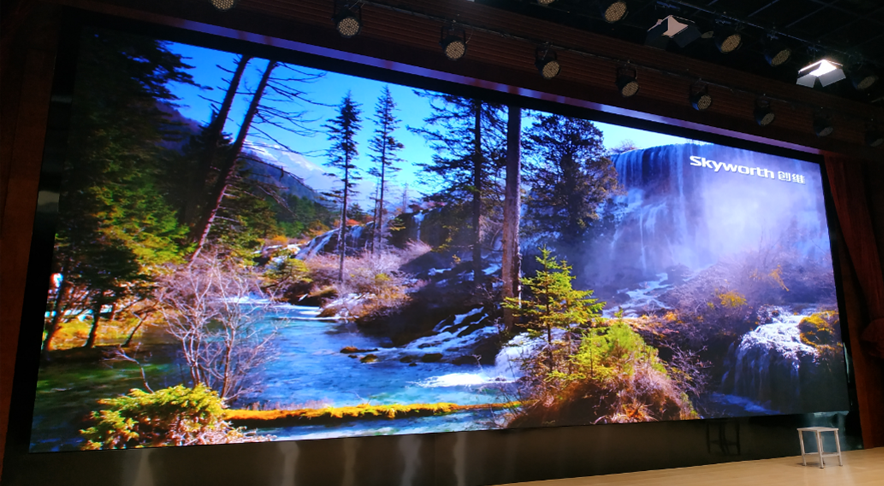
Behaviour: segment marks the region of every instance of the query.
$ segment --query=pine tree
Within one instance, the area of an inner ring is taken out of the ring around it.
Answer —
[[[339,178],[342,187],[330,195],[340,202],[341,208],[340,228],[338,236],[338,249],[340,257],[338,280],[343,282],[343,268],[346,249],[347,219],[347,213],[349,201],[354,194],[355,183],[360,177],[355,163],[358,152],[355,137],[361,126],[361,112],[358,104],[354,102],[349,91],[339,104],[337,116],[328,120],[324,126],[328,131],[328,140],[332,143],[326,154],[329,160],[326,165],[331,168],[337,170],[337,173],[329,174]]]
[[[257,114],[263,94],[268,84],[271,73],[277,65],[277,61],[269,61],[263,73],[257,89],[252,98],[249,107],[241,124],[237,137],[225,155],[219,169],[219,175],[209,195],[207,204],[202,217],[192,231],[192,235],[195,246],[190,258],[191,263],[196,260],[205,244],[228,188],[232,184],[236,171],[238,161],[254,118]]]
[[[397,152],[405,147],[394,136],[394,132],[398,128],[399,122],[394,113],[396,106],[388,86],[385,86],[381,96],[377,101],[375,115],[373,119],[376,127],[374,136],[369,142],[372,160],[376,165],[368,173],[378,179],[377,198],[374,213],[374,230],[371,236],[370,251],[374,252],[376,239],[380,243],[384,235],[384,218],[386,213],[385,198],[385,191],[389,177],[395,172],[399,170],[395,165],[399,161]]]
[[[484,275],[482,262],[483,220],[490,206],[488,202],[499,193],[496,181],[499,170],[503,164],[505,149],[505,125],[501,118],[501,106],[474,99],[442,94],[417,93],[430,100],[432,114],[424,120],[427,128],[410,128],[413,132],[423,135],[436,153],[432,161],[420,165],[439,180],[441,188],[432,198],[454,205],[461,205],[467,200],[471,201],[471,239],[474,284],[479,285]]]
[[[521,197],[521,108],[509,106],[507,128],[506,177],[503,214],[502,249],[502,295],[503,299],[519,297],[520,292],[521,260],[519,237],[520,227]],[[507,330],[513,330],[514,318],[512,310],[504,308],[504,322]]]
[[[92,311],[92,326],[85,346],[94,346],[103,306],[115,307],[122,299],[150,294],[152,276],[166,263],[179,261],[179,245],[185,233],[169,203],[158,173],[172,155],[164,146],[166,141],[176,138],[175,127],[160,106],[174,106],[176,99],[167,86],[169,82],[192,83],[185,64],[159,41],[112,31],[85,32],[81,40],[77,83],[71,117],[71,139],[78,142],[69,146],[63,176],[53,269],[62,275],[62,285],[50,303],[50,316],[43,348],[45,356],[72,300]]]
[[[554,341],[553,330],[558,329],[564,330],[566,339],[564,358],[573,354],[571,335],[573,330],[584,326],[599,316],[604,304],[592,298],[593,290],[573,290],[572,283],[575,277],[571,273],[571,267],[563,260],[559,262],[548,248],[543,247],[537,261],[541,267],[534,277],[521,278],[521,282],[530,296],[521,299],[507,298],[502,305],[522,321],[516,324],[527,328],[530,333],[538,337],[542,336],[546,342],[546,374],[554,374],[561,371],[556,364],[562,359],[556,359],[563,347]]]
[[[568,245],[575,245],[580,243],[599,216],[597,208],[620,191],[616,171],[610,159],[606,157],[601,132],[591,121],[557,115],[540,115],[537,122],[529,129],[525,148],[530,162],[527,178],[532,186],[527,206],[526,216],[530,218],[536,232],[557,234],[560,241]]]
[[[191,263],[197,258],[208,241],[215,218],[222,206],[226,190],[232,183],[240,167],[239,160],[244,154],[246,140],[253,141],[258,139],[268,141],[293,153],[298,153],[273,136],[268,130],[268,126],[302,136],[309,136],[316,133],[303,105],[316,105],[299,86],[317,81],[324,74],[306,72],[276,61],[268,61],[243,119],[237,136],[224,154],[216,153],[212,140],[219,143],[224,139],[222,132],[227,117],[225,108],[232,99],[249,58],[243,57],[238,61],[236,71],[229,71],[232,76],[225,98],[218,113],[207,128],[208,148],[201,168],[208,168],[207,162],[218,161],[212,166],[217,166],[218,173],[213,183],[207,185],[200,195],[202,200],[198,217],[188,221],[192,225],[191,239],[195,245],[190,258]],[[208,173],[201,171],[203,177],[208,178]]]

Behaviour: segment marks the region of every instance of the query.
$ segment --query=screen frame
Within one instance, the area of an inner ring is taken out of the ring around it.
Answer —
[[[276,59],[282,62],[462,96],[477,97],[496,103],[516,104],[524,108],[580,118],[789,158],[818,164],[821,171],[837,298],[840,311],[842,340],[845,348],[848,394],[850,409],[847,414],[833,412],[825,414],[844,416],[845,435],[856,448],[862,448],[856,387],[851,363],[851,351],[839,249],[843,244],[822,155],[627,115],[590,109],[186,28],[134,20],[65,7],[49,111],[15,369],[4,468],[8,476],[31,462],[28,458],[43,454],[50,462],[53,455],[79,455],[84,452],[29,453],[31,422],[40,360],[40,340],[44,317],[34,309],[44,309],[54,243],[55,225],[61,183],[61,166],[68,137],[66,136],[75,79],[76,79],[77,45],[83,27],[109,28],[202,47]],[[782,421],[787,423],[814,424],[821,414],[785,414],[750,418],[742,422],[768,422],[768,426]],[[211,446],[247,450],[256,446],[251,444]],[[377,440],[372,436],[348,439],[357,441]],[[494,432],[520,434],[522,430],[503,430]],[[552,427],[581,429],[593,426]],[[114,454],[112,451],[92,452],[91,454]],[[631,428],[645,424],[616,425]],[[432,433],[426,435],[448,435],[453,433]],[[647,468],[639,463],[634,470]],[[845,449],[855,448],[845,443]]]

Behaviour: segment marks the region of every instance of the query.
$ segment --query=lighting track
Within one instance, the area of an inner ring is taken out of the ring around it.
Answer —
[[[693,82],[698,81],[698,76],[691,74],[689,70],[675,70],[643,64],[638,64],[631,60],[592,52],[573,46],[553,43],[545,39],[529,37],[471,23],[458,17],[457,22],[462,28],[477,32],[495,35],[502,38],[521,41],[533,46],[544,45],[550,49],[559,52],[568,52],[584,57],[601,60],[618,64],[627,64],[638,70],[660,74]],[[801,107],[807,108],[811,111],[818,109],[818,105],[797,100],[782,97],[772,96],[764,92],[742,88],[703,79],[703,84],[708,86],[725,89],[733,93],[747,94],[756,97],[763,97],[767,100],[785,104],[794,109]],[[360,4],[445,24],[453,19],[438,15],[373,0],[360,0]],[[828,113],[837,113],[840,117],[864,122],[867,118],[831,108]],[[694,6],[677,0],[667,0],[690,8]]]

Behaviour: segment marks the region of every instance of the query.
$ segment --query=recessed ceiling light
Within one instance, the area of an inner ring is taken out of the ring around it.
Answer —
[[[766,61],[773,67],[777,67],[782,65],[788,61],[792,54],[792,50],[784,44],[780,42],[771,42],[766,48],[764,53]]]
[[[232,9],[238,4],[238,0],[210,0],[211,5],[220,11],[227,11]]]
[[[742,34],[733,30],[726,30],[726,31],[714,37],[716,46],[721,53],[729,53],[739,49],[743,41]]]
[[[357,35],[361,30],[362,25],[359,17],[353,11],[345,10],[333,17],[336,29],[341,36],[345,38],[351,38]]]
[[[609,3],[605,2],[601,4],[602,15],[605,21],[609,23],[615,23],[624,19],[629,12],[627,4],[625,0],[617,0]]]
[[[825,137],[831,135],[835,129],[827,117],[819,115],[814,118],[813,129],[817,136],[821,137]]]

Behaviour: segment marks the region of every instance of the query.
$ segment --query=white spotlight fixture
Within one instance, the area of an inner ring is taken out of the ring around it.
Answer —
[[[876,83],[879,78],[877,75],[867,68],[858,68],[860,69],[851,70],[848,77],[850,78],[851,82],[857,90],[862,91],[866,90]]]
[[[884,144],[884,134],[882,131],[871,128],[866,132],[865,140],[867,145],[874,147],[878,147]]]
[[[352,9],[346,7],[332,17],[336,28],[336,29],[341,36],[345,38],[351,38],[357,35],[361,30],[362,25],[361,18],[361,9]]]
[[[238,0],[209,0],[210,4],[218,10],[221,11],[227,11],[232,9],[238,4]]]
[[[615,83],[621,95],[626,98],[633,96],[638,92],[640,87],[637,81],[637,71],[633,68],[623,67],[618,70],[617,78]]]
[[[813,127],[815,134],[819,137],[825,137],[833,134],[834,128],[828,116],[820,115],[816,115],[813,122]]]
[[[646,38],[645,44],[652,47],[662,48],[666,48],[670,39],[674,40],[678,46],[683,48],[701,36],[701,32],[693,21],[683,18],[671,15],[657,21],[655,25],[649,29]]]
[[[756,108],[754,112],[754,116],[757,124],[762,127],[766,127],[775,121],[776,115],[771,108],[769,100],[761,99],[756,100]]]
[[[467,42],[465,30],[459,28],[453,21],[450,25],[442,27],[440,44],[446,57],[450,60],[459,60],[465,55],[467,47]]]
[[[535,56],[536,58],[535,65],[543,78],[548,80],[556,77],[559,73],[561,67],[557,59],[557,55],[555,51],[551,51],[548,46],[540,46],[536,51]]]
[[[788,61],[793,51],[787,46],[781,42],[773,41],[767,45],[764,51],[765,58],[769,65],[773,67],[777,67],[782,65]]]
[[[625,0],[618,0],[612,1],[608,0],[604,0],[600,5],[602,17],[607,23],[615,23],[624,19],[628,14],[629,10]]]
[[[725,54],[733,52],[740,48],[743,41],[742,34],[735,30],[729,29],[715,36],[715,44],[719,51]]]
[[[801,69],[798,74],[797,84],[800,85],[813,88],[818,82],[824,87],[846,78],[841,65],[826,59],[824,59],[813,63]]]
[[[689,100],[693,108],[698,111],[705,111],[712,105],[712,98],[708,91],[708,85],[704,85],[702,88],[692,87],[692,92],[689,98]]]

